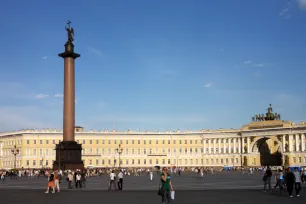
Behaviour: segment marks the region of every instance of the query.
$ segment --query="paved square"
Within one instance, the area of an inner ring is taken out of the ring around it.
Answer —
[[[148,175],[142,176],[126,176],[124,179],[124,191],[121,192],[117,191],[108,192],[108,176],[92,177],[87,179],[86,188],[68,190],[66,180],[61,183],[61,192],[54,194],[44,194],[47,183],[47,178],[23,178],[16,180],[6,179],[5,182],[0,184],[0,199],[6,204],[24,203],[22,204],[32,203],[67,203],[72,202],[76,204],[81,203],[131,203],[135,204],[142,203],[151,204],[161,203],[161,198],[157,194],[159,179],[156,175],[153,181],[150,181]],[[214,175],[207,174],[202,178],[197,177],[193,174],[184,173],[181,177],[172,175],[172,179],[173,185],[176,191],[176,198],[173,203],[187,204],[214,203],[258,203],[262,202],[267,203],[290,203],[294,200],[295,203],[301,203],[306,201],[306,193],[302,192],[301,198],[289,198],[286,194],[280,195],[278,191],[270,193],[264,193],[262,190],[262,184],[261,177],[258,173],[253,175],[243,174],[239,172],[216,172]]]

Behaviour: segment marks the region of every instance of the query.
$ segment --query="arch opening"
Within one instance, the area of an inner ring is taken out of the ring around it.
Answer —
[[[259,140],[258,140],[256,145],[259,153],[260,153],[260,162],[261,166],[281,166],[283,163],[282,158],[282,154],[278,142],[273,140],[269,138],[263,138]]]

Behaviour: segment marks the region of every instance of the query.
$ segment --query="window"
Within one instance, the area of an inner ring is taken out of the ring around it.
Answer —
[[[46,162],[46,166],[50,165],[49,164],[47,159]]]
[[[163,159],[162,162],[163,166],[165,163],[165,159]]]
[[[111,164],[111,160],[109,159],[108,161],[108,165],[110,165]]]
[[[99,163],[99,160],[97,158],[96,160],[96,165],[100,164]]]
[[[102,159],[102,165],[106,164],[105,163],[104,159]]]
[[[120,144],[122,144],[122,140],[120,140]]]
[[[187,154],[187,148],[185,148],[185,154]]]
[[[185,144],[187,144],[187,140],[185,140]]]
[[[29,166],[29,160],[27,160],[26,163],[27,166]]]
[[[190,148],[190,154],[192,154],[192,148]]]
[[[156,140],[156,144],[158,144],[158,140]]]
[[[146,156],[146,149],[144,149],[144,153]]]
[[[134,140],[132,140],[132,144],[134,144]]]
[[[132,159],[132,164],[134,164],[134,159]]]
[[[149,144],[152,144],[152,142],[153,141],[149,140]]]
[[[99,140],[96,140],[96,144],[99,144]]]
[[[206,160],[206,164],[209,164],[209,160],[207,158]]]
[[[152,154],[152,149],[149,149],[149,154]],[[306,159],[306,158],[305,157],[305,159]]]
[[[26,150],[26,156],[29,156],[30,154],[30,149],[28,147]]]
[[[186,165],[188,164],[188,160],[186,158],[184,162],[185,162],[185,166]]]
[[[49,152],[47,148],[45,151],[46,151],[46,156],[48,156]]]
[[[46,144],[49,144],[49,142],[50,141],[46,140]]]
[[[146,140],[144,140],[144,144],[146,144]]]
[[[140,140],[138,140],[138,144],[140,144]]]
[[[299,163],[302,163],[302,159],[303,158],[299,157]]]
[[[176,144],[176,140],[173,140],[173,144]]]
[[[89,160],[89,165],[92,165],[92,160]]]
[[[228,164],[228,158],[226,158],[226,164]]]
[[[211,160],[211,164],[214,164],[214,160],[212,158]]]
[[[168,149],[168,154],[172,153],[171,152],[171,149],[169,147]]]
[[[138,155],[140,155],[140,149],[138,149]]]
[[[105,144],[105,140],[102,140],[102,144]]]
[[[39,150],[39,155],[42,156],[42,149]]]
[[[117,142],[118,141],[114,140],[114,144],[117,144]]]
[[[194,160],[190,159],[190,165],[193,165],[193,161]]]
[[[31,141],[27,140],[27,144],[30,144],[30,142]]]
[[[203,154],[204,150],[204,148],[201,148],[201,154]]]
[[[224,153],[224,149],[222,147],[221,149],[221,153]]]
[[[168,140],[168,144],[170,144],[170,140]]]
[[[190,140],[190,144],[192,144],[192,140]]]
[[[37,161],[33,160],[33,166],[36,166],[36,162]]]
[[[54,141],[53,139],[52,144],[55,144],[55,140]]]
[[[126,149],[126,153],[128,156],[128,149]]]
[[[219,148],[216,148],[216,153],[219,153]]]
[[[236,158],[236,164],[238,164],[238,158]]]
[[[156,159],[156,164],[158,164],[158,159]]]
[[[165,153],[165,149],[163,147],[162,152],[164,155]]]
[[[38,165],[42,166],[43,164],[43,160],[40,160],[39,162],[40,164]]]
[[[99,152],[99,148],[96,148],[96,153],[98,156]]]
[[[149,160],[150,164],[152,164],[152,159]]]
[[[179,144],[182,144],[182,142],[183,141],[179,140]]]
[[[90,148],[90,154],[92,154],[92,148]]]
[[[36,156],[36,149],[33,149],[33,156]]]
[[[111,154],[111,150],[112,149],[108,148],[108,154]]]
[[[179,148],[179,153],[182,154],[182,148]]]
[[[219,160],[217,158],[216,160],[216,164],[218,164]]]
[[[162,144],[165,144],[165,140],[162,140]]]
[[[36,140],[34,140],[34,144],[36,144]]]
[[[138,164],[140,164],[140,159],[138,159]]]
[[[195,140],[195,144],[197,144],[197,140]]]
[[[85,144],[85,140],[83,140],[83,144]]]
[[[223,164],[223,159],[221,159],[221,164]]]
[[[108,140],[108,144],[111,144],[111,142],[112,141]]]
[[[197,154],[198,153],[198,149],[196,147],[195,149],[195,153]]]
[[[234,158],[231,158],[231,162],[233,165],[234,161]],[[254,165],[256,163],[256,159],[254,157]]]
[[[214,151],[212,147],[211,149],[211,153],[215,152]]]
[[[42,144],[42,140],[40,140],[40,144]]]
[[[169,158],[168,160],[168,165],[172,164],[171,163],[171,160]]]
[[[126,144],[130,143],[128,142],[130,141],[126,140]]]
[[[132,155],[134,155],[134,149],[132,149]]]

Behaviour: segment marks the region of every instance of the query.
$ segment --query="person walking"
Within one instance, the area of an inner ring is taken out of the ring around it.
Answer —
[[[269,190],[271,193],[271,182],[272,172],[269,166],[268,166],[266,170],[265,174],[263,178],[264,182],[264,192],[266,192],[266,187],[267,185],[269,186]]]
[[[161,187],[162,191],[162,204],[171,204],[172,202],[171,195],[171,191],[173,191],[173,187],[171,182],[171,178],[167,171],[167,169],[168,168],[164,167],[161,174],[161,183],[162,183]]]
[[[123,173],[121,169],[118,175],[118,188],[121,192],[123,188]]]
[[[80,188],[82,188],[81,177],[81,176],[80,172],[76,172],[75,175],[76,173],[76,181],[75,179],[76,183],[76,187],[77,189],[79,185]]]
[[[61,192],[60,191],[59,179],[60,179],[58,171],[55,171],[54,174],[54,181],[55,187],[57,191],[57,192]]]
[[[52,189],[52,193],[55,193],[55,189],[54,185],[55,187],[54,180],[54,174],[51,174],[49,178],[47,189],[45,193],[49,193],[50,189]]]
[[[300,196],[299,192],[300,194],[301,186],[301,175],[299,171],[298,172],[298,168],[295,168],[294,177],[295,175],[295,186],[296,196],[298,197]]]
[[[150,169],[149,176],[150,174],[150,179],[152,182],[153,178],[153,169]]]
[[[295,183],[295,176],[292,172],[290,168],[288,168],[287,171],[287,173],[285,177],[285,181],[288,193],[289,193],[290,198],[292,198],[293,187]]]
[[[70,170],[67,177],[68,185],[68,189],[72,189],[72,186],[73,176]]]
[[[112,190],[111,189],[112,184],[114,186],[114,190],[118,190],[116,188],[115,180],[116,182],[116,175],[113,169],[112,172],[110,174],[110,178],[108,191]]]

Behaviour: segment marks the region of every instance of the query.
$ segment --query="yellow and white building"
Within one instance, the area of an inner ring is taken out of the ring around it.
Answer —
[[[244,166],[279,165],[285,164],[292,166],[306,166],[306,151],[305,147],[306,123],[295,124],[289,121],[277,120],[253,122],[238,129],[228,129],[191,131],[137,132],[130,130],[119,132],[115,130],[110,131],[106,130],[100,131],[84,131],[81,127],[76,128],[75,138],[78,143],[82,144],[82,158],[86,167],[90,166],[95,167],[111,167],[118,166],[119,156],[117,149],[123,149],[120,157],[121,167],[152,167],[157,165],[162,166],[203,167]],[[16,157],[16,168],[34,168],[51,167],[55,158],[55,144],[59,143],[63,136],[60,130],[47,129],[37,130],[22,130],[15,132],[10,132],[0,133],[0,168],[14,168],[15,158],[11,151],[16,146],[20,150]]]

